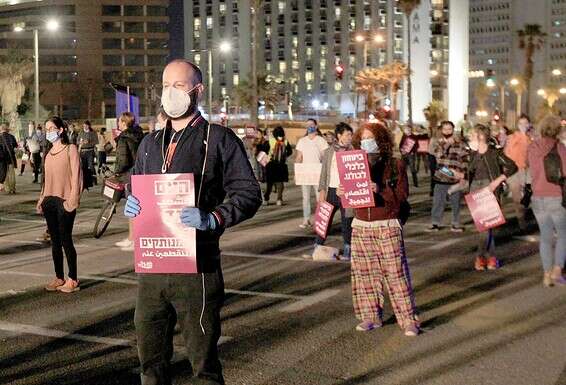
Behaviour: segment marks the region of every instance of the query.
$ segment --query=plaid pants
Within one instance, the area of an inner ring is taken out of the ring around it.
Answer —
[[[402,230],[400,226],[373,226],[369,227],[361,225],[359,220],[353,223],[351,265],[352,285],[354,309],[357,318],[364,321],[382,322],[382,315],[384,303],[384,284],[388,288],[393,310],[401,329],[414,325],[419,325],[411,282],[409,270],[404,248]]]

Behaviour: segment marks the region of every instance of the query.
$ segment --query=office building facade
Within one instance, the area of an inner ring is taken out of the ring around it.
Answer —
[[[169,18],[168,1],[158,0],[99,0],[83,1],[54,0],[50,1],[20,1],[0,2],[0,55],[6,56],[15,49],[32,59],[33,55],[33,37],[29,29],[39,28],[40,104],[49,111],[71,119],[88,117],[95,119],[115,116],[114,90],[108,84],[112,82],[129,86],[133,92],[140,97],[141,115],[148,115],[155,112],[156,96],[160,90],[162,68],[169,58]],[[43,28],[45,20],[55,18],[61,26],[57,31],[50,32]],[[15,25],[23,25],[27,31],[17,33],[12,31]]]

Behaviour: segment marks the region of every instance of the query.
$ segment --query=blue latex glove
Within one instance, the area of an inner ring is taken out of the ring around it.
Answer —
[[[198,208],[189,207],[185,207],[181,212],[180,217],[181,221],[184,225],[188,227],[192,227],[202,231],[213,230],[216,228],[216,221],[213,215],[207,213],[203,211]]]
[[[141,208],[139,200],[137,198],[130,194],[127,198],[126,204],[124,210],[124,215],[129,218],[133,218],[137,217],[140,213],[141,212]]]

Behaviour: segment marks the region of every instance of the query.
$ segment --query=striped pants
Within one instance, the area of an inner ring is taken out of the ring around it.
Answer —
[[[402,329],[414,325],[419,325],[411,282],[409,270],[404,248],[402,230],[400,226],[391,226],[391,223],[381,227],[378,222],[363,222],[356,219],[353,224],[351,266],[353,301],[356,318],[360,320],[381,323],[384,303],[384,286],[387,286],[393,309],[399,325]]]

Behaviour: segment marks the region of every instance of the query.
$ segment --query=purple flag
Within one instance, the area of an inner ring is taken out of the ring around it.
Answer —
[[[128,97],[127,93],[116,89],[116,117],[118,117],[124,112],[128,112]],[[129,111],[133,113],[135,117],[137,125],[140,121],[140,112],[139,97],[134,95],[130,94],[130,107]]]

